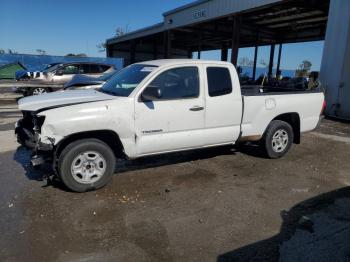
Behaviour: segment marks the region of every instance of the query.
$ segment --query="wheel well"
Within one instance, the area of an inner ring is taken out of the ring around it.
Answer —
[[[300,144],[300,118],[298,113],[284,113],[286,114],[282,114],[274,118],[273,120],[280,120],[286,122],[292,126],[294,135],[294,140],[293,142],[297,144]]]
[[[99,130],[95,131],[91,131],[76,133],[68,136],[61,141],[59,143],[55,148],[54,154],[56,158],[58,158],[60,154],[67,145],[77,140],[83,139],[86,138],[93,138],[98,139],[102,141],[108,145],[113,151],[116,157],[124,157],[124,149],[119,137],[114,131],[108,130]]]

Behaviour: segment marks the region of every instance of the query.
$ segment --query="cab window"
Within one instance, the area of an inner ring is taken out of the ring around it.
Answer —
[[[162,73],[155,78],[149,85],[153,87],[159,88],[161,92],[161,98],[158,100],[165,100],[187,98],[193,98],[199,96],[199,73],[197,67],[182,67],[178,68],[170,69]]]
[[[230,73],[228,69],[229,68],[221,67],[207,67],[207,76],[208,86],[209,96],[212,97],[226,95],[231,93],[232,91],[232,83]]]

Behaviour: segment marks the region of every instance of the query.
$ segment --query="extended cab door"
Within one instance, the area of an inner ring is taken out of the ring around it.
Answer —
[[[205,112],[205,104],[204,99],[203,84],[200,77],[202,69],[197,65],[188,65],[173,67],[162,71],[155,76],[146,87],[143,92],[148,88],[154,88],[159,89],[161,94],[159,98],[151,101],[142,101],[141,96],[136,99],[135,104],[135,115],[136,143],[138,155],[142,155],[186,149],[202,146],[204,142],[204,137],[202,132],[204,128]]]
[[[205,66],[206,82],[206,104],[205,127],[206,141],[208,145],[234,143],[239,137],[241,128],[240,128],[242,117],[242,100],[239,81],[237,74],[233,66],[209,64]]]

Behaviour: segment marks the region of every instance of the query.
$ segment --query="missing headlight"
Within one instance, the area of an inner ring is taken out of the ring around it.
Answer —
[[[40,133],[41,129],[42,126],[45,120],[45,116],[32,115],[34,116],[32,116],[33,122],[33,130],[36,132]]]

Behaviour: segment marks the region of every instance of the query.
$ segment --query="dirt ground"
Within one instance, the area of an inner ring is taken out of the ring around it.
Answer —
[[[51,173],[50,169],[34,170],[29,165],[29,152],[16,144],[13,134],[14,123],[20,115],[14,104],[0,104],[0,261],[350,261],[350,124],[325,119],[318,130],[303,135],[301,145],[294,145],[289,154],[282,159],[272,160],[263,158],[254,146],[236,147],[224,147],[146,158],[135,161],[118,161],[118,167],[111,184],[98,191],[79,194],[66,191],[58,181],[47,181],[42,177]]]

